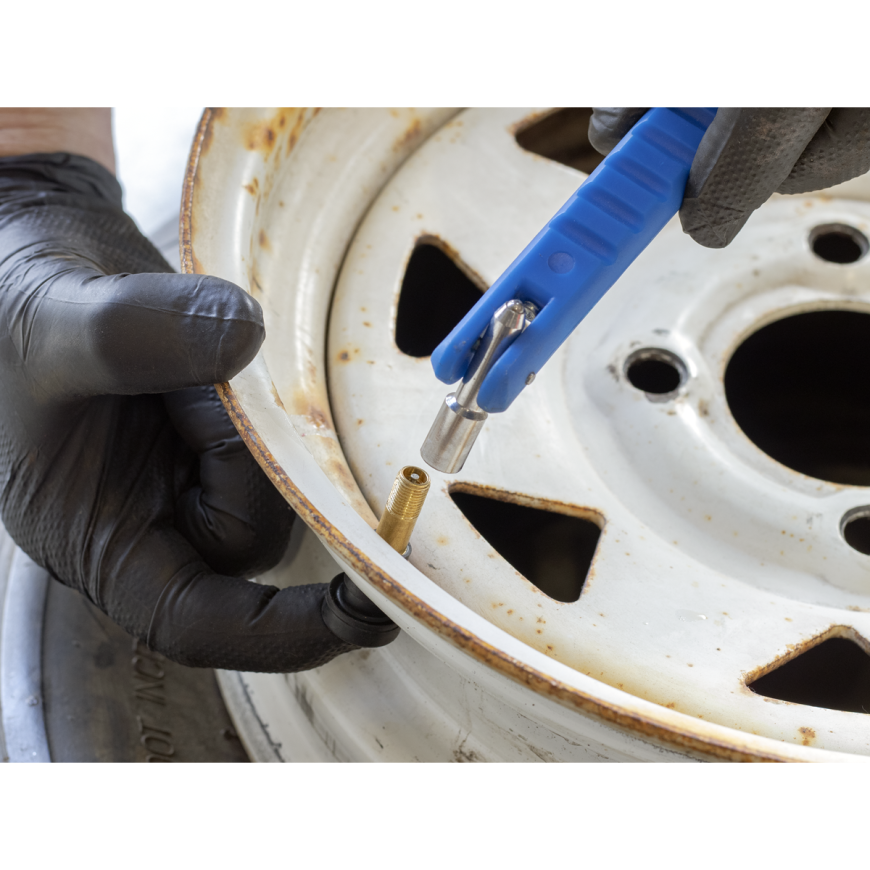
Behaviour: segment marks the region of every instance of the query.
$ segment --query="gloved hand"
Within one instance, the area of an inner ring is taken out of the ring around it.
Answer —
[[[683,230],[701,245],[718,249],[730,243],[754,211],[774,193],[799,194],[826,188],[866,173],[870,168],[870,109],[840,108],[720,108],[702,140],[692,165],[680,213]],[[648,109],[642,108],[595,108],[590,122],[589,141],[602,154],[608,154]]]
[[[175,274],[122,210],[120,186],[107,170],[85,157],[51,154],[0,159],[0,513],[16,544],[56,579],[82,592],[119,625],[167,657],[187,665],[259,671],[292,671],[317,666],[354,647],[331,632],[320,617],[327,583],[278,590],[242,580],[275,565],[287,546],[293,514],[249,453],[226,414],[212,384],[230,379],[252,360],[264,338],[262,312],[257,302],[231,283],[212,277]]]

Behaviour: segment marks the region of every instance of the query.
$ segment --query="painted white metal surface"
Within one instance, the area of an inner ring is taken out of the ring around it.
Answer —
[[[684,755],[624,737],[612,729],[595,727],[588,723],[578,732],[577,717],[543,698],[518,691],[506,679],[496,693],[492,691],[493,675],[483,673],[470,680],[466,668],[456,671],[444,649],[429,650],[405,633],[388,647],[349,653],[314,671],[287,675],[219,673],[220,687],[250,756],[259,761],[308,762],[378,761],[421,762],[687,760]],[[334,561],[312,531],[298,523],[285,561],[260,581],[282,586],[292,583],[327,582],[338,571]]]
[[[223,676],[236,720],[256,758],[279,753],[290,760],[451,758],[466,751],[470,758],[747,758],[839,760],[868,750],[854,715],[761,701],[742,686],[743,671],[764,665],[808,632],[865,619],[860,571],[818,600],[810,578],[784,596],[782,582],[800,573],[791,549],[753,572],[766,531],[737,517],[753,499],[770,525],[781,519],[762,510],[797,495],[802,510],[820,499],[789,480],[741,436],[716,402],[722,356],[733,344],[757,296],[737,284],[747,271],[745,248],[704,253],[670,227],[617,287],[510,411],[491,420],[467,467],[468,481],[601,512],[606,522],[593,577],[574,606],[545,600],[475,538],[443,492],[430,495],[408,565],[370,529],[396,468],[413,458],[443,394],[424,361],[401,359],[390,340],[398,283],[417,234],[438,232],[466,264],[490,281],[583,178],[579,174],[520,151],[508,129],[532,110],[465,113],[444,129],[453,112],[368,110],[289,113],[247,110],[204,117],[187,179],[185,268],[218,273],[247,287],[265,305],[268,339],[258,359],[234,381],[227,400],[255,453],[334,558],[407,631],[400,644],[343,657],[317,671],[294,676]],[[685,357],[693,377],[673,404],[650,403],[621,379],[618,366],[638,341],[668,347]],[[754,220],[775,234],[788,224],[765,271],[768,290],[781,290],[782,272],[806,267],[800,201],[774,202]],[[828,751],[801,744],[815,714],[837,719],[837,734],[818,739]],[[865,220],[860,201],[818,201],[839,219]],[[331,359],[351,341],[363,363],[326,367],[327,325]],[[377,328],[361,327],[354,303],[375,305]],[[331,321],[327,302],[349,245]],[[527,615],[542,631],[518,629],[519,615]],[[728,539],[743,528],[745,548]],[[460,579],[474,565],[473,584]]]
[[[838,527],[845,510],[867,503],[865,489],[825,483],[794,472],[762,453],[741,433],[728,409],[723,386],[724,366],[743,337],[776,318],[825,306],[870,311],[870,260],[848,267],[823,261],[809,250],[809,232],[820,223],[842,223],[868,231],[870,204],[788,197],[767,204],[725,251],[705,249],[690,241],[675,219],[578,329],[506,414],[491,416],[465,468],[457,475],[433,474],[433,491],[415,539],[412,563],[449,593],[517,639],[579,671],[649,700],[740,730],[800,743],[811,728],[818,747],[870,754],[870,735],[864,715],[771,701],[746,689],[744,677],[810,639],[838,628],[870,639],[870,559],[845,544]],[[400,290],[410,254],[420,239],[437,238],[489,286],[581,182],[583,174],[520,149],[511,131],[525,116],[516,110],[466,111],[419,148],[375,201],[348,252],[332,309],[328,350],[331,401],[343,450],[370,504],[383,504],[397,467],[413,460],[446,389],[432,377],[430,361],[401,353],[393,335]],[[593,572],[577,602],[563,603],[545,595],[482,541],[446,493],[456,485],[510,494],[515,501],[605,518]],[[622,370],[629,353],[644,346],[671,350],[687,363],[689,382],[672,402],[652,401],[629,383]]]

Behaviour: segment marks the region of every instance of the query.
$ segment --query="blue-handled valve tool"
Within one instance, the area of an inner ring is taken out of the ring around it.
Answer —
[[[717,110],[713,108],[652,108],[637,123],[474,306],[431,355],[435,375],[448,385],[463,380],[461,387],[445,399],[420,453],[429,466],[448,474],[460,471],[488,413],[505,411],[593,307],[680,208],[694,155]]]

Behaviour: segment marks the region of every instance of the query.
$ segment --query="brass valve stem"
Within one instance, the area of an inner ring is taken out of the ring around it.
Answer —
[[[405,466],[397,475],[386,503],[385,510],[375,531],[400,554],[405,554],[415,525],[429,489],[430,481],[429,475],[419,467]]]

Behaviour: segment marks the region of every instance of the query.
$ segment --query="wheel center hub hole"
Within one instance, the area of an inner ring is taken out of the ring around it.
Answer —
[[[725,393],[731,412],[743,432],[767,455],[797,472],[836,483],[870,487],[870,314],[843,310],[811,312],[788,317],[764,327],[745,340],[734,353],[725,372]]]

